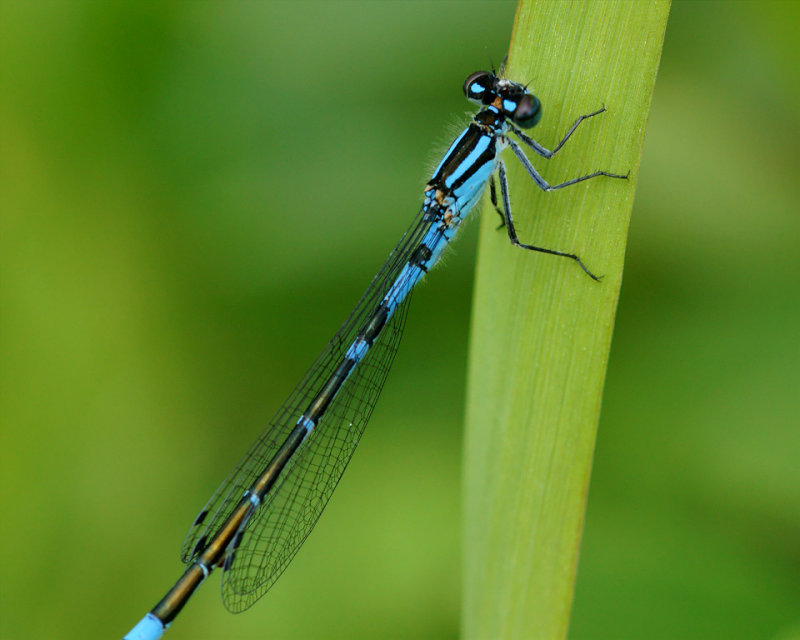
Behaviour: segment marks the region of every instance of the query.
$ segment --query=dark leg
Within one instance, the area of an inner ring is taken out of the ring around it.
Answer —
[[[628,175],[613,174],[605,171],[597,171],[591,174],[572,179],[556,185],[550,185],[538,172],[527,157],[522,149],[514,140],[507,138],[509,144],[515,154],[521,162],[531,177],[542,190],[547,191],[551,191],[563,188],[582,181],[596,177],[603,176],[622,179],[627,179]]]
[[[546,158],[552,157],[555,153],[559,151],[577,128],[582,121],[597,115],[605,111],[604,105],[598,110],[589,114],[583,115],[576,120],[563,138],[551,152],[510,123],[510,128],[523,142],[529,146],[538,154]]]
[[[584,264],[577,255],[527,244],[521,243],[518,238],[516,232],[511,211],[507,179],[504,164],[499,160],[499,177],[504,213],[505,223],[510,241],[515,246],[525,249],[568,258],[574,260],[583,270],[588,275],[596,281],[600,281],[600,277],[594,275]]]
[[[505,217],[502,211],[498,205],[496,187],[495,180],[493,175],[490,182],[490,199],[493,206],[495,210],[499,215],[501,220],[500,225],[496,228],[499,230],[505,226]]]

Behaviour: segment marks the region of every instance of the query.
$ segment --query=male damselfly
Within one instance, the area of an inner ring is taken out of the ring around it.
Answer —
[[[181,559],[189,567],[163,599],[126,635],[125,640],[152,640],[159,637],[210,572],[217,567],[222,568],[222,596],[226,607],[234,613],[247,609],[270,588],[290,562],[314,526],[348,464],[380,394],[400,340],[412,289],[437,262],[489,183],[491,200],[514,246],[573,259],[591,278],[597,280],[577,255],[519,242],[512,217],[506,169],[498,154],[508,145],[538,186],[548,192],[599,176],[627,178],[601,170],[553,186],[543,179],[510,133],[545,159],[554,156],[583,120],[604,112],[604,108],[578,118],[552,152],[522,132],[538,123],[542,111],[540,101],[523,86],[485,70],[470,74],[462,87],[467,98],[482,107],[465,130],[455,139],[426,186],[421,210],[340,329],[253,445],[193,522],[182,548]],[[498,206],[494,175],[499,181],[502,207]]]

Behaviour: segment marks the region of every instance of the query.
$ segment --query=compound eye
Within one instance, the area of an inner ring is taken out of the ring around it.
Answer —
[[[468,76],[463,85],[463,90],[466,97],[470,100],[477,103],[486,105],[490,104],[494,99],[494,90],[496,79],[493,73],[485,71],[476,71]]]
[[[542,111],[540,101],[534,96],[526,93],[519,102],[511,117],[512,121],[523,129],[531,128],[537,124],[541,117]]]

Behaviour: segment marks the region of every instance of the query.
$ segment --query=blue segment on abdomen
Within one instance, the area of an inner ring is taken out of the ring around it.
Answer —
[[[388,309],[390,316],[422,277],[425,271],[419,266],[410,263],[405,265],[384,298],[384,302]]]
[[[351,345],[346,352],[345,357],[359,363],[363,357],[369,349],[369,345],[366,340],[359,336]]]

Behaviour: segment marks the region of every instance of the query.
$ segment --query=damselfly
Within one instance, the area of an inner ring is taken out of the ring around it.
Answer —
[[[467,98],[482,107],[468,126],[452,144],[425,187],[422,208],[341,328],[299,383],[271,422],[193,522],[180,554],[188,569],[165,596],[125,638],[129,640],[157,639],[209,573],[217,567],[222,568],[222,595],[226,608],[237,613],[249,607],[270,588],[290,562],[314,526],[348,464],[378,398],[398,347],[412,289],[437,262],[489,183],[491,200],[514,246],[569,258],[597,281],[577,255],[519,242],[512,216],[506,170],[499,154],[508,145],[538,186],[548,192],[599,176],[627,178],[601,170],[551,186],[536,170],[512,135],[539,155],[550,159],[564,144],[582,121],[603,112],[604,108],[578,118],[554,149],[548,150],[522,132],[538,123],[542,112],[540,101],[522,85],[483,70],[469,75],[462,88]],[[499,182],[502,208],[498,205],[495,175]]]

